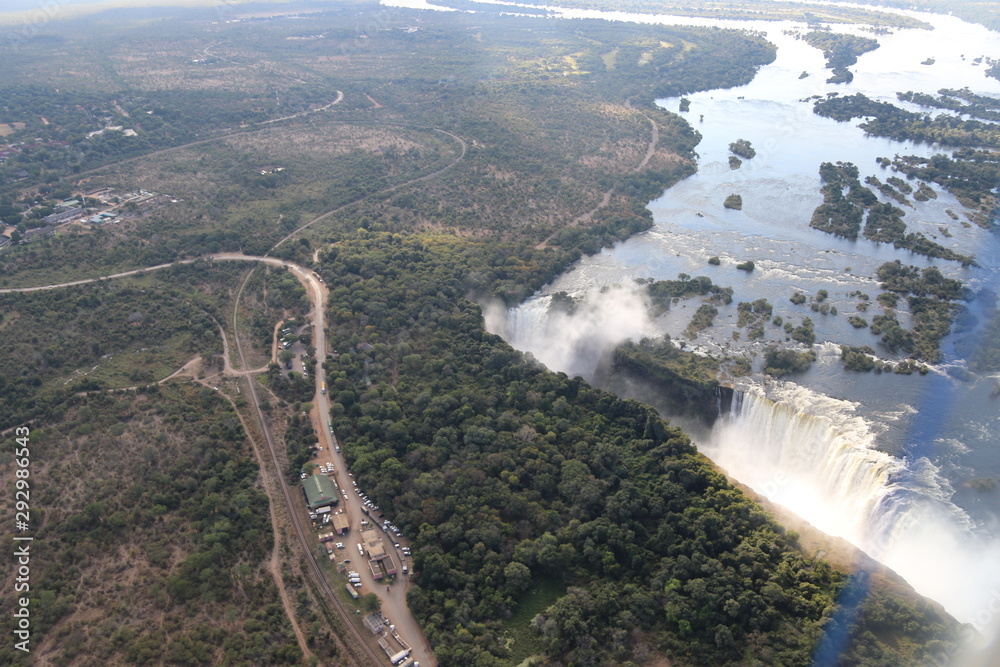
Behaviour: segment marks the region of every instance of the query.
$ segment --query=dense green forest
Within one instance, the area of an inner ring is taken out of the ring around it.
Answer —
[[[795,551],[795,540],[757,510],[694,452],[686,437],[639,403],[619,400],[582,383],[526,363],[500,339],[482,331],[480,309],[464,299],[458,251],[479,253],[473,246],[366,233],[344,237],[323,259],[324,279],[340,286],[330,297],[333,312],[356,309],[350,318],[336,317],[331,342],[342,353],[329,363],[335,420],[354,474],[417,544],[411,603],[443,663],[504,664],[523,656],[519,643],[506,649],[502,637],[524,631],[510,622],[539,581],[558,581],[563,594],[535,620],[530,650],[544,652],[548,664],[597,664],[625,660],[639,651],[663,651],[687,664],[736,664],[753,654],[783,665],[808,664],[821,626],[827,622],[843,576]],[[932,612],[906,607],[915,633],[894,660],[920,657],[916,645],[942,628]]]

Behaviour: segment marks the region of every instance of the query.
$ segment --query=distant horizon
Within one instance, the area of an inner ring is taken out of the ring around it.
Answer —
[[[297,0],[6,0],[0,11],[0,27],[7,25],[43,24],[52,21],[68,20],[83,15],[114,9],[135,9],[165,7],[183,7],[192,8],[225,5],[236,6],[258,4],[281,5],[293,3]]]

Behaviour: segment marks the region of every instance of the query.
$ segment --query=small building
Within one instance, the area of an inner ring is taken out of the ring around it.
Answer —
[[[345,534],[349,529],[349,521],[346,515],[347,514],[339,513],[333,515],[332,521],[335,533],[339,535]]]
[[[382,538],[375,529],[370,528],[361,532],[361,536],[364,550],[367,555],[370,571],[375,579],[379,580],[386,576],[394,576],[397,572],[396,565],[391,556],[386,551]]]
[[[46,226],[34,229],[28,230],[22,235],[22,243],[29,243],[33,241],[53,235],[55,232],[55,228],[50,225],[46,225]]]
[[[303,482],[303,490],[306,497],[306,502],[308,507],[311,511],[315,511],[320,508],[335,505],[339,502],[339,494],[333,481],[324,475],[309,475]]]
[[[383,542],[380,535],[373,529],[368,529],[361,532],[361,536],[364,548],[369,559],[376,560],[383,558],[386,554]]]
[[[54,225],[81,217],[85,215],[85,211],[79,208],[73,207],[59,212],[53,213],[43,218],[44,222],[51,225]]]
[[[381,633],[384,628],[383,620],[381,614],[377,612],[369,614],[363,618],[363,623],[373,634],[377,635]]]

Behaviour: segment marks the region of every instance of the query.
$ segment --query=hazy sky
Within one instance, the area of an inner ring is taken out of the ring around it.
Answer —
[[[225,0],[0,0],[0,13],[7,12],[38,11],[57,15],[60,7],[75,8],[87,5],[100,5],[105,4],[117,6],[150,6],[180,4],[189,4],[212,5],[221,3]],[[247,0],[237,0],[237,2],[244,2]]]

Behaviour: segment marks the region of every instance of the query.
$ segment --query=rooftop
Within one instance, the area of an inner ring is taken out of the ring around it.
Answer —
[[[303,489],[305,493],[309,509],[313,510],[323,506],[336,504],[339,499],[338,493],[334,484],[329,478],[324,475],[310,475],[303,482]]]

